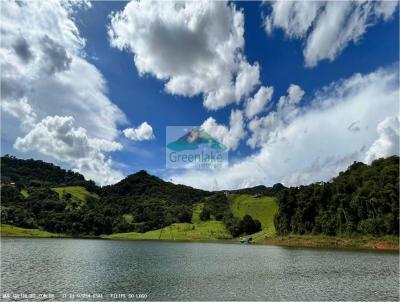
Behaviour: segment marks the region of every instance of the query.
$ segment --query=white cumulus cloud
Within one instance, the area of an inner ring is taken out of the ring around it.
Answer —
[[[351,42],[355,43],[360,40],[370,26],[374,26],[380,19],[387,21],[392,17],[396,10],[399,1],[274,1],[269,3],[272,10],[270,14],[266,16],[264,22],[266,31],[270,33],[276,28],[282,29],[289,38],[305,39],[305,47],[303,51],[306,66],[313,67],[317,65],[319,61],[326,59],[333,61]]]
[[[149,140],[154,139],[153,129],[147,122],[143,122],[139,127],[135,128],[127,128],[123,130],[123,134],[129,139],[134,141],[138,141]]]
[[[248,127],[251,132],[251,135],[247,142],[250,147],[254,148],[262,146],[273,138],[277,136],[281,127],[291,122],[300,112],[299,104],[303,97],[305,92],[304,92],[299,85],[291,84],[287,91],[287,96],[281,96],[278,102],[276,111],[271,111],[266,115],[262,117],[256,117],[248,123]]]
[[[14,147],[18,150],[26,152],[31,151],[38,151],[45,155],[53,157],[61,161],[71,162],[76,165],[76,169],[90,177],[101,185],[115,182],[123,178],[122,174],[111,169],[111,159],[107,159],[102,152],[109,152],[122,149],[122,145],[118,143],[97,138],[89,138],[86,129],[80,127],[76,128],[74,125],[75,119],[70,116],[48,116],[34,126],[34,127],[26,136],[17,138],[15,142]],[[90,170],[90,167],[95,167],[95,171]]]
[[[31,106],[25,97],[20,98],[22,99],[12,100],[8,100],[6,99],[2,100],[1,107],[2,110],[8,113],[12,116],[18,119],[21,123],[21,127],[28,128],[34,126],[37,117]]]
[[[242,111],[238,110],[233,110],[231,111],[229,127],[217,123],[213,117],[209,117],[206,121],[205,120],[201,126],[202,130],[203,129],[213,137],[226,146],[230,150],[235,150],[238,146],[241,140],[245,137],[246,133],[244,125],[244,120]]]
[[[266,87],[262,86],[253,97],[248,99],[246,102],[245,107],[245,111],[246,117],[250,119],[254,117],[256,115],[266,110],[266,106],[271,99],[272,99],[273,91],[273,87]]]
[[[104,183],[121,173],[113,170],[107,152],[118,150],[116,139],[119,134],[117,125],[126,123],[126,116],[107,96],[107,86],[104,78],[97,68],[86,60],[84,50],[85,40],[80,34],[74,20],[77,9],[86,9],[91,3],[82,1],[10,1],[1,2],[1,19],[0,28],[2,40],[0,50],[1,90],[1,100],[3,139],[9,143],[19,137],[14,145],[22,151],[39,153],[56,159],[66,168],[76,169],[86,177]],[[56,116],[72,118],[75,130],[65,131],[57,130],[57,138],[52,131],[42,131]],[[100,148],[93,158],[93,164],[86,164],[83,171],[80,160],[90,161],[87,150],[88,146],[79,146],[79,137],[85,142],[101,141],[103,145],[111,148]],[[104,165],[104,171],[100,173],[99,157],[110,165]],[[52,148],[58,146],[62,141],[62,149]],[[96,168],[96,171],[89,171],[90,167]],[[19,122],[19,127],[13,127]]]
[[[397,154],[399,151],[399,145],[400,125],[398,116],[391,116],[386,118],[378,124],[377,129],[379,137],[372,145],[368,150],[366,154],[366,162],[370,163],[371,162],[376,159],[389,156],[390,155]]]
[[[123,10],[112,15],[109,31],[111,45],[121,50],[126,50],[132,53],[136,67],[140,75],[150,74],[165,82],[165,90],[172,94],[190,97],[197,95],[203,95],[203,105],[209,109],[216,110],[229,104],[236,103],[251,93],[259,82],[259,65],[248,63],[243,53],[244,43],[244,13],[236,8],[234,4],[221,1],[153,1],[130,1]]]
[[[174,182],[202,188],[211,189],[217,181],[219,189],[231,189],[262,184],[269,185],[279,182],[289,186],[309,183],[329,179],[345,169],[354,161],[366,161],[381,156],[387,156],[399,153],[398,146],[398,119],[392,116],[399,111],[399,78],[397,68],[378,69],[370,74],[355,74],[346,80],[338,81],[320,89],[316,94],[309,105],[304,105],[290,121],[283,122],[277,117],[279,121],[278,125],[273,124],[273,135],[263,139],[258,152],[230,165],[228,168],[206,173],[201,171],[191,170],[181,174],[171,175]],[[284,104],[296,102],[301,94],[299,89],[292,89],[292,101],[288,101],[289,96],[285,96]],[[348,126],[357,121],[358,132],[349,131]],[[267,125],[263,131],[270,131]]]

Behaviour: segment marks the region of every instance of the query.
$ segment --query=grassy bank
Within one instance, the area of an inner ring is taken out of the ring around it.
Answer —
[[[149,231],[144,233],[131,232],[125,233],[119,233],[101,236],[102,238],[109,239],[119,239],[142,240],[205,240],[209,241],[231,239],[232,237],[228,230],[226,228],[223,222],[214,220],[206,221],[201,221],[199,217],[204,205],[200,203],[194,206],[191,223],[176,223],[158,230]]]
[[[66,237],[66,235],[62,234],[52,233],[38,229],[31,229],[23,228],[5,224],[1,224],[1,236],[4,237],[30,237],[49,238],[62,237]]]
[[[224,224],[219,221],[209,221],[196,224],[188,223],[176,223],[164,228],[143,233],[132,232],[126,233],[119,233],[102,236],[102,238],[109,239],[120,239],[143,240],[205,240],[209,241],[218,240],[230,239],[232,238],[230,234],[226,229]]]
[[[346,248],[363,249],[386,250],[399,250],[399,238],[394,236],[373,237],[369,236],[351,237],[316,236],[306,235],[289,235],[287,236],[275,236],[269,237],[261,236],[255,240],[258,244],[313,248]],[[106,235],[99,237],[105,239],[147,240],[156,240],[215,241],[232,239],[224,225],[217,221],[209,221],[198,224],[184,223],[177,223],[159,230],[150,231],[145,233],[135,233],[135,232]],[[1,227],[1,237],[21,237],[44,238],[53,238],[72,237],[69,235],[52,233],[36,229],[27,229],[3,224]],[[252,238],[257,238],[255,233]],[[86,237],[90,239],[96,237]],[[80,236],[78,238],[86,238]]]
[[[313,235],[289,235],[287,236],[277,236],[269,237],[259,240],[258,243],[264,244],[297,247],[333,248],[344,248],[367,249],[390,250],[399,250],[399,238],[395,236],[384,236],[380,237],[366,236],[359,236],[349,237],[335,236]]]

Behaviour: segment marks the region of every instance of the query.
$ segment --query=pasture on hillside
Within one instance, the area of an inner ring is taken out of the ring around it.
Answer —
[[[231,239],[232,237],[222,221],[211,220],[207,221],[201,221],[199,216],[203,209],[204,205],[202,202],[194,205],[191,223],[175,223],[169,226],[167,226],[161,229],[149,231],[144,233],[133,232],[123,233],[117,233],[101,237],[111,239],[159,240],[208,240]]]
[[[254,219],[259,220],[262,226],[262,231],[252,235],[256,239],[267,236],[270,237],[275,235],[274,216],[278,210],[278,206],[277,201],[275,197],[264,196],[260,197],[252,197],[251,195],[243,194],[233,194],[228,197],[230,204],[230,208],[234,216],[239,219],[242,219],[245,214],[250,215]]]
[[[52,190],[58,193],[60,198],[65,198],[65,197],[67,193],[71,194],[71,201],[69,205],[67,205],[67,210],[70,206],[74,206],[78,208],[85,204],[86,200],[88,197],[92,197],[97,199],[100,197],[95,193],[94,193],[87,191],[85,187],[79,186],[67,186],[63,187],[58,187],[52,188]]]

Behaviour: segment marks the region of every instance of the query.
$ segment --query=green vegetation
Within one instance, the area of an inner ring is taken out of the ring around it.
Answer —
[[[261,230],[261,224],[258,220],[254,220],[250,215],[245,215],[239,218],[234,217],[230,208],[230,203],[225,194],[221,193],[217,193],[208,197],[204,201],[204,206],[202,211],[200,214],[200,218],[202,221],[206,221],[210,219],[214,219],[223,222],[233,237],[236,237],[240,235],[247,235],[255,233]]]
[[[395,246],[399,228],[399,157],[395,156],[375,161],[369,166],[361,163],[355,163],[331,181],[292,188],[277,184],[270,188],[262,186],[239,190],[234,194],[224,194],[229,192],[208,192],[166,182],[143,171],[129,176],[117,184],[101,188],[86,180],[81,175],[41,161],[16,159],[15,157],[6,156],[1,158],[2,169],[1,190],[1,219],[4,224],[2,234],[6,236],[34,236],[41,237],[66,235],[78,237],[99,236],[106,238],[180,240],[217,240],[249,235],[255,242],[307,246],[366,246],[376,248]]]
[[[24,161],[13,156],[6,155],[1,158],[1,162],[2,184],[5,184],[13,182],[19,189],[36,188],[40,187],[63,186],[83,186],[89,191],[94,191],[99,189],[92,180],[88,181],[79,173],[71,171],[67,171],[55,165],[38,160],[29,159]]]
[[[134,218],[133,215],[129,214],[123,214],[122,216],[124,220],[125,223],[130,224],[134,222]]]
[[[274,196],[286,188],[285,186],[284,186],[280,183],[276,183],[271,187],[267,187],[263,185],[260,185],[252,187],[234,190],[225,191],[231,194],[246,195],[259,196],[257,197],[266,196]]]
[[[254,234],[253,238],[262,237],[261,235],[267,236],[271,236],[275,235],[274,217],[278,209],[277,201],[275,197],[270,197],[266,196],[260,197],[254,197],[245,194],[241,195],[232,194],[228,198],[230,202],[230,208],[233,214],[236,218],[241,219],[246,215],[250,215],[254,219],[260,221],[262,229],[262,231]]]
[[[275,225],[278,235],[299,234],[313,234],[353,236],[355,234],[371,235],[378,236],[399,234],[399,156],[393,156],[388,158],[376,160],[369,165],[357,162],[353,163],[345,172],[341,172],[338,177],[329,182],[323,182],[284,190],[279,197],[279,209],[275,219]]]
[[[124,233],[119,233],[101,237],[111,239],[120,239],[143,240],[212,240],[229,239],[233,238],[221,221],[207,221],[195,224],[187,223],[175,223],[164,228],[143,233],[134,232]]]
[[[138,232],[142,233],[161,228],[176,223],[189,223],[192,218],[193,205],[200,202],[212,193],[166,182],[143,171],[129,176],[117,184],[100,188],[85,180],[82,175],[71,171],[66,171],[56,166],[39,161],[31,160],[22,160],[9,156],[1,157],[3,171],[1,197],[2,201],[1,216],[3,223],[25,228],[36,228],[55,233],[63,233],[75,236],[97,236],[103,234],[108,234],[126,232]]]
[[[68,186],[64,187],[56,187],[51,189],[53,190],[59,194],[59,198],[62,199],[67,200],[69,203],[66,209],[77,208],[83,206],[88,198],[92,198],[99,199],[99,196],[95,193],[87,191],[87,189],[83,187],[79,186]]]
[[[42,238],[51,237],[63,237],[66,235],[53,233],[37,229],[32,229],[22,228],[10,225],[5,224],[1,224],[1,236],[8,237],[8,236],[17,237],[44,237]]]
[[[196,203],[198,204],[194,204],[193,209],[192,217],[191,221],[193,224],[197,224],[201,222],[200,216],[203,211],[204,207],[204,203]]]
[[[28,191],[24,189],[22,189],[20,193],[21,193],[21,195],[25,198],[27,198],[29,195]]]
[[[202,221],[200,219],[200,215],[204,207],[204,203],[199,203],[194,205],[191,223],[175,223],[164,228],[143,233],[134,232],[122,233],[118,233],[106,236],[102,238],[113,239],[149,240],[210,240],[229,239],[233,238],[223,223],[223,222],[214,220]]]

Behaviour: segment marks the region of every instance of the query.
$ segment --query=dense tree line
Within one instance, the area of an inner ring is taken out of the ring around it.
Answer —
[[[358,162],[353,163],[345,172],[341,172],[337,177],[328,182],[317,183],[306,186],[288,188],[279,194],[279,209],[275,219],[275,226],[278,234],[284,235],[289,233],[306,234],[322,234],[331,235],[360,233],[376,235],[391,234],[399,235],[399,156],[393,156],[388,158],[376,160],[369,165]]]
[[[55,186],[87,184],[82,175],[72,172],[63,170],[55,166],[38,161],[23,160],[8,157],[2,158],[7,164],[7,180],[2,179],[2,187],[1,194],[2,202],[1,211],[2,223],[7,223],[18,226],[30,228],[40,228],[52,232],[85,235],[94,235],[133,231],[142,232],[160,228],[176,222],[190,222],[192,216],[193,204],[202,201],[204,197],[211,194],[208,192],[166,182],[143,171],[129,176],[117,184],[95,189],[101,198],[88,198],[82,206],[73,206],[71,194],[65,193],[61,196],[50,188]],[[30,194],[24,198],[21,193],[22,187]],[[34,175],[34,186],[29,179],[30,175]],[[42,175],[41,168],[48,172],[48,176]]]
[[[254,187],[226,191],[232,194],[247,194],[251,195],[268,196],[274,196],[285,189],[286,187],[280,183],[276,183],[271,187],[267,187],[263,185],[254,186]]]
[[[86,180],[81,174],[69,170],[65,170],[55,165],[38,160],[31,159],[23,160],[10,155],[6,155],[1,158],[1,174],[3,184],[7,183],[14,182],[18,188],[35,188],[55,186],[55,185],[60,186],[84,186],[88,191],[97,192],[100,190],[92,180]]]
[[[252,234],[261,230],[261,223],[257,220],[253,220],[251,216],[245,215],[242,220],[234,217],[230,209],[229,202],[225,194],[221,193],[217,193],[213,195],[205,198],[204,205],[203,209],[200,215],[200,219],[204,221],[211,219],[215,219],[221,221],[223,221],[229,231],[234,238],[242,234]]]
[[[68,207],[68,194],[61,198],[57,193],[50,189],[44,188],[31,190],[29,196],[24,199],[16,188],[10,187],[4,187],[2,191],[2,199],[1,214],[2,222],[22,227],[33,228],[40,228],[50,232],[91,235],[95,235],[134,231],[141,232],[160,228],[176,222],[190,222],[192,215],[192,205],[169,203],[167,201],[148,196],[139,196],[107,198],[103,197],[99,199],[89,197],[81,207],[76,208]],[[130,217],[129,221],[126,217]]]

